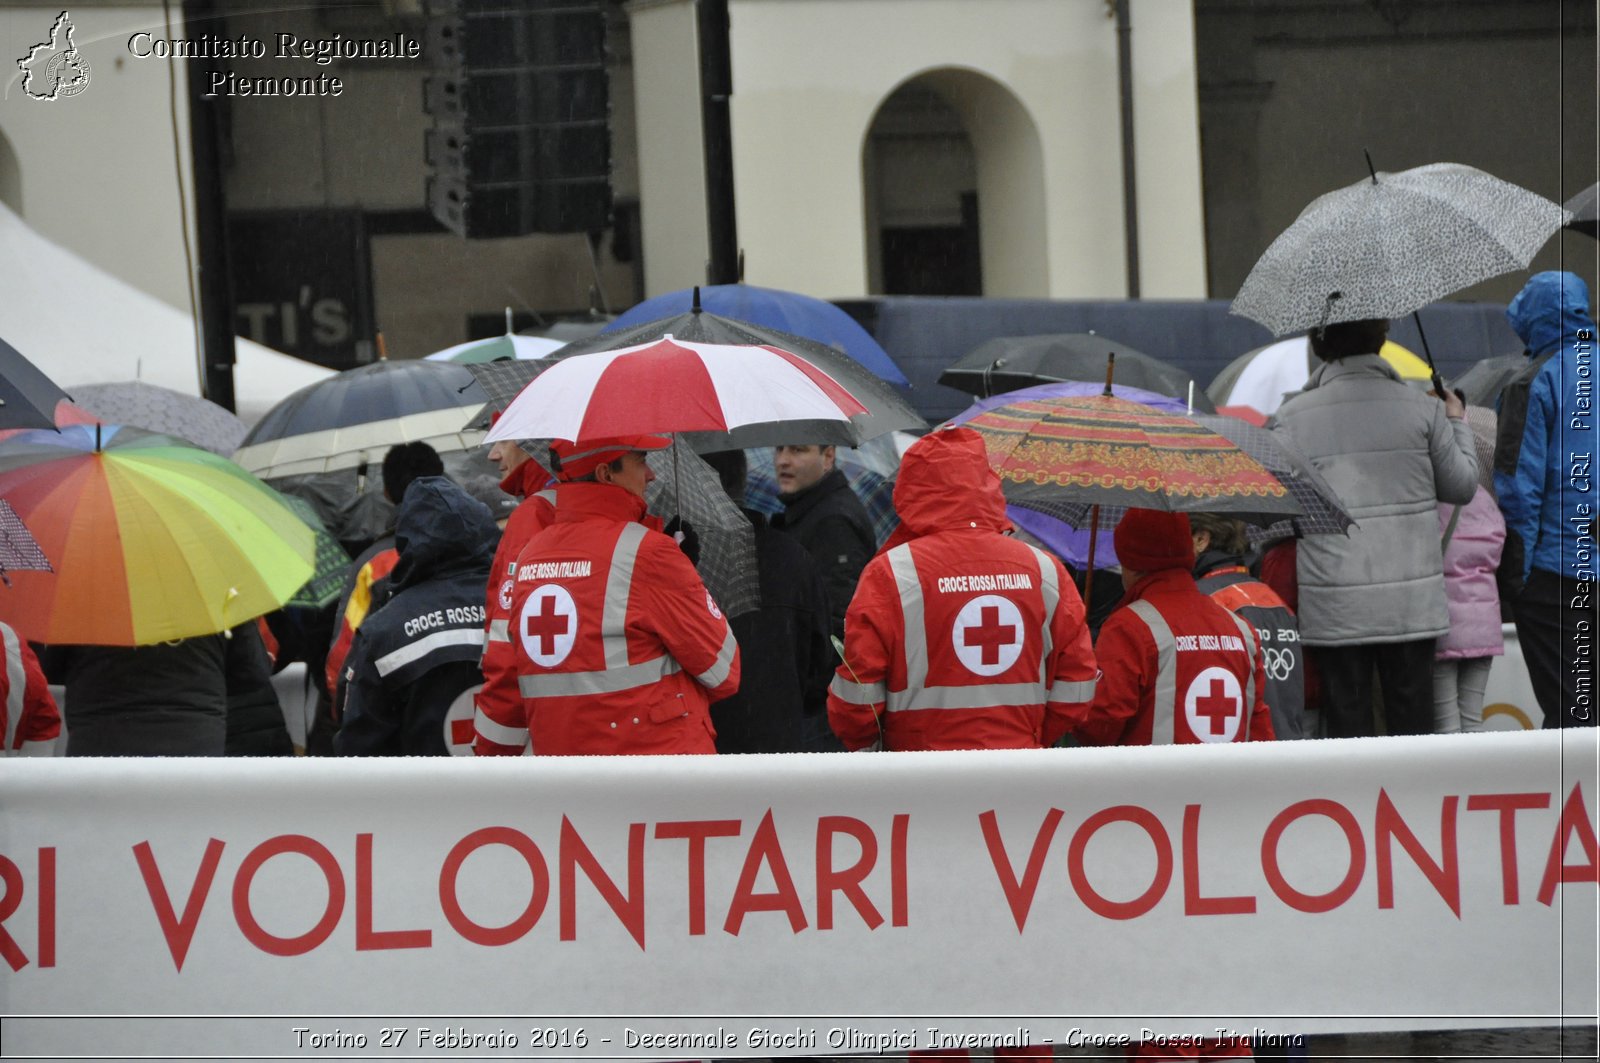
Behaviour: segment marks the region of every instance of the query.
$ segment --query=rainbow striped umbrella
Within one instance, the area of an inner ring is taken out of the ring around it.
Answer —
[[[312,576],[315,545],[312,531],[270,489],[232,462],[173,438],[122,426],[70,425],[55,431],[24,431],[0,443],[0,493],[29,528],[55,566],[54,573],[15,571],[12,588],[0,588],[0,617],[30,640],[64,644],[143,645],[222,631],[278,608]]]

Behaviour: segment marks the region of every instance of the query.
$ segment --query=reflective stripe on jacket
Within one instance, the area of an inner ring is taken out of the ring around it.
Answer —
[[[1129,590],[1124,602],[1104,624],[1095,650],[1105,670],[1090,710],[1073,732],[1086,743],[1102,745],[1190,744],[1274,739],[1275,735],[1263,693],[1266,679],[1254,626],[1230,613],[1198,590],[1191,575],[1183,569],[1167,569],[1145,576]]]
[[[892,750],[1027,748],[1054,744],[1093,696],[1097,673],[1081,600],[1058,559],[1005,535],[1004,499],[973,432],[938,432],[912,447],[898,477],[895,500],[905,541],[880,554],[867,566],[847,615],[845,663],[838,668],[829,693],[829,721],[846,746],[859,749],[880,740]]]
[[[505,746],[494,752],[505,755],[521,754],[527,739],[523,701],[518,687],[516,657],[510,636],[510,616],[514,590],[517,558],[528,542],[554,520],[555,490],[547,489],[530,492],[509,516],[490,570],[486,598],[485,642],[482,661],[483,686],[476,698],[479,743]],[[526,484],[529,477],[544,478],[543,470],[533,461],[526,461],[501,483],[502,489],[519,486],[514,480]]]
[[[555,521],[531,540],[518,559],[512,610],[512,644],[534,754],[715,753],[708,704],[738,690],[739,648],[726,621],[688,559],[672,539],[643,525],[644,501],[615,486],[586,483],[558,484]],[[509,728],[497,731],[479,714],[479,753],[491,742],[511,746]]]
[[[41,668],[31,649],[9,625],[0,622],[0,647],[3,651],[4,668],[0,675],[0,727],[3,731],[3,742],[0,746],[0,756],[53,756],[61,727],[60,715]]]

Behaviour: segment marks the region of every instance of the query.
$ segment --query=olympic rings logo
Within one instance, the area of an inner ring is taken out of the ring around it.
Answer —
[[[1288,680],[1294,673],[1297,665],[1295,650],[1291,648],[1283,648],[1265,647],[1263,651],[1264,659],[1264,670],[1267,678],[1276,681]]]

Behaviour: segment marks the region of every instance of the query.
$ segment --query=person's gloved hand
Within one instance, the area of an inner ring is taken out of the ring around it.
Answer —
[[[700,554],[700,543],[698,535],[691,524],[678,516],[674,516],[664,527],[664,532],[675,540],[693,565],[698,565]]]

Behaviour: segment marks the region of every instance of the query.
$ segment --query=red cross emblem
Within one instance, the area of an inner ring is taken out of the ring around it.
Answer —
[[[546,584],[534,588],[523,601],[519,618],[518,634],[524,651],[535,664],[548,668],[558,666],[570,653],[576,637],[578,616],[575,602],[566,588],[558,584]]]
[[[995,676],[1012,667],[1021,653],[1024,638],[1021,612],[1015,603],[1002,595],[980,595],[965,603],[956,617],[952,631],[952,642],[957,658],[964,667],[978,675]]]
[[[539,643],[539,654],[548,655],[554,653],[555,636],[568,634],[571,616],[560,612],[553,596],[538,599],[538,612],[532,615],[524,613],[524,630],[523,634],[525,639],[537,639]]]
[[[1231,672],[1221,667],[1208,667],[1200,672],[1191,682],[1184,696],[1183,706],[1190,731],[1196,739],[1202,742],[1231,742],[1239,732],[1246,707],[1238,678]]]
[[[992,665],[999,662],[1002,647],[1015,641],[1017,626],[1000,622],[1000,608],[993,606],[985,606],[980,609],[981,619],[979,625],[967,627],[962,635],[966,646],[979,646],[983,665]]]
[[[476,734],[475,721],[476,707],[475,703],[476,695],[482,688],[481,683],[464,691],[453,700],[447,709],[443,723],[445,745],[449,753],[456,756],[472,756]]]

